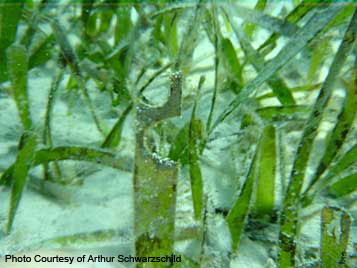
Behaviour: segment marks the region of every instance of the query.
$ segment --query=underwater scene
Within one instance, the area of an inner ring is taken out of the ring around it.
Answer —
[[[216,268],[315,268],[357,268],[357,5],[355,1],[291,0],[144,1],[86,0],[79,1],[29,0],[25,1],[3,0],[0,4],[0,268],[142,268],[161,267]]]

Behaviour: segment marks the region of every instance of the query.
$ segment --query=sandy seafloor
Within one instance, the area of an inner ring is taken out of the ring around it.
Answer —
[[[49,189],[56,199],[43,196],[28,186],[22,196],[11,234],[7,236],[0,232],[0,255],[44,248],[62,248],[60,244],[43,242],[56,237],[101,230],[115,229],[119,233],[111,241],[87,242],[75,241],[63,249],[72,254],[88,252],[110,256],[121,254],[127,255],[133,252],[133,236],[132,232],[133,206],[132,173],[116,170],[98,165],[65,160],[61,165],[66,176],[73,179],[80,171],[91,170],[79,179],[83,179],[83,186],[66,186],[51,185]],[[202,158],[202,172],[206,190],[209,194],[212,207],[226,207],[231,205],[235,190],[232,186],[232,178],[227,170],[237,173],[237,177],[243,177],[246,171],[247,159],[243,157],[232,160],[233,155],[226,153],[225,148],[232,143],[228,133],[234,133],[239,124],[230,122],[219,126],[216,135],[227,133],[226,138],[217,139],[211,143]],[[96,147],[103,140],[96,129],[82,98],[74,97],[72,107],[68,107],[63,81],[61,85],[55,101],[52,120],[52,133],[55,146],[64,145]],[[229,266],[235,268],[276,267],[272,258],[276,249],[272,242],[277,241],[277,226],[272,225],[268,228],[244,235],[241,242],[239,254],[234,255]],[[15,103],[11,96],[0,92],[0,171],[2,172],[16,159],[16,147],[22,130]],[[353,218],[357,220],[357,208],[356,195],[344,200],[336,200],[325,197],[316,201],[314,205],[303,211],[302,215],[304,219],[301,231],[300,246],[318,254],[320,239],[320,209],[326,205],[347,207]],[[56,66],[51,62],[45,66],[31,71],[29,77],[29,93],[32,118],[39,134],[43,126],[45,110],[49,88]],[[187,167],[180,169],[178,187],[176,224],[178,230],[198,225],[193,220],[192,202]],[[225,257],[230,247],[229,233],[222,215],[211,213],[208,222],[208,234],[210,247],[206,252],[218,260]],[[293,156],[301,131],[290,131],[282,126],[281,131],[283,136],[285,160],[284,174],[279,174],[277,180],[277,203],[281,190],[281,176],[287,177],[290,171]],[[111,109],[110,99],[108,95],[94,90],[93,84],[89,83],[88,87],[100,118],[109,129],[116,121],[116,112]],[[117,151],[119,155],[133,159],[134,137],[134,118],[131,114],[125,124],[122,144]],[[209,70],[206,74],[205,92],[198,106],[198,116],[207,117],[213,84],[213,72]],[[208,55],[200,64],[204,66],[213,65],[212,46],[204,39],[196,50],[194,58],[201,58]],[[175,246],[177,252],[194,258],[198,253],[198,241],[192,240],[178,241]],[[9,189],[0,188],[0,223],[3,230],[6,222],[9,199]],[[197,85],[199,74],[187,78],[184,87],[184,95]],[[352,242],[357,243],[357,222],[354,220],[351,231],[349,253],[353,253]],[[185,111],[181,117],[169,120],[179,126],[188,121],[191,109]],[[222,94],[218,100],[216,114],[223,110],[222,104],[232,96]],[[317,142],[321,142],[326,134],[331,128],[331,124],[326,124],[321,129]],[[165,85],[160,87],[163,82],[154,82],[149,88],[159,90],[164,95]],[[39,167],[31,170],[30,176],[40,178],[43,170]],[[310,161],[310,176],[318,160],[318,155]],[[345,150],[355,142],[356,128]],[[307,99],[303,96],[297,100],[312,102],[316,94]],[[262,30],[262,37],[258,39],[258,43],[267,36]],[[322,69],[320,80],[324,79],[326,72]],[[98,268],[105,268],[107,264],[98,264]],[[342,95],[337,90],[336,97],[338,106],[338,96]],[[319,146],[313,149],[318,154]],[[279,12],[278,7],[272,13]],[[284,45],[283,41],[277,49]],[[167,79],[166,75],[161,81]]]

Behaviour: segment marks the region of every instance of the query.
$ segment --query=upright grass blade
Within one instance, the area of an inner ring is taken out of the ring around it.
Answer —
[[[255,205],[253,210],[255,215],[260,217],[267,215],[271,217],[274,215],[275,203],[275,182],[277,165],[276,164],[277,157],[276,156],[276,131],[274,125],[268,125],[264,128],[260,144],[257,159],[259,163],[257,173],[257,185]]]
[[[191,187],[192,195],[194,210],[194,215],[197,220],[201,219],[203,206],[203,185],[201,169],[200,165],[197,151],[198,149],[197,142],[203,127],[201,121],[196,119],[193,113],[191,120],[189,130],[189,168]]]
[[[165,65],[153,74],[139,90],[138,95],[140,97],[141,97],[143,93],[153,81],[157,78],[163,73],[169,69],[172,65],[172,63],[169,63]]]
[[[59,45],[61,50],[62,55],[64,58],[66,62],[70,67],[72,69],[73,73],[79,76],[82,75],[80,70],[80,66],[79,61],[64,31],[58,20],[54,20],[51,22],[51,26],[53,30],[55,38]]]
[[[41,36],[31,48],[30,52],[31,54],[29,58],[29,69],[39,66],[46,63],[48,61],[52,58],[53,44],[55,40],[55,38],[53,34],[47,35],[49,36],[41,35]]]
[[[106,58],[106,65],[116,73],[115,81],[117,85],[114,90],[118,93],[120,93],[127,90],[127,78],[131,59],[132,55],[132,47],[127,43],[127,39],[124,39],[120,44],[118,48],[114,51]],[[133,33],[129,34],[127,38],[134,39],[135,31],[137,31],[136,26],[133,30]]]
[[[175,142],[171,145],[169,154],[169,158],[173,160],[174,161],[180,161],[181,165],[187,165],[189,162],[188,150],[190,122],[186,124],[180,129],[175,138]]]
[[[283,206],[282,216],[281,220],[280,239],[279,265],[282,267],[295,267],[296,240],[297,230],[297,223],[299,211],[299,201],[304,178],[309,157],[314,140],[317,134],[317,130],[322,118],[322,114],[332,94],[336,80],[343,64],[355,42],[355,30],[357,26],[357,15],[353,17],[349,26],[345,33],[345,36],[337,52],[329,70],[329,72],[317,98],[309,118],[303,131],[302,137],[296,153],[288,187]]]
[[[286,162],[287,164],[286,157],[286,149],[283,138],[284,136],[284,132],[282,128],[276,128],[276,132],[277,154],[277,159],[278,159],[277,163],[278,169],[278,173],[280,176],[281,191],[284,193],[286,192],[286,183],[287,185],[286,176]]]
[[[8,79],[6,49],[15,41],[18,25],[22,15],[23,9],[23,5],[24,5],[23,1],[17,1],[5,0],[0,3],[0,57],[1,61],[0,68],[0,84]]]
[[[350,175],[338,180],[336,183],[332,184],[329,188],[329,192],[338,198],[345,196],[357,191],[357,174],[353,174],[351,175]]]
[[[46,146],[48,144],[51,148],[53,145],[52,139],[51,124],[52,120],[51,116],[53,109],[53,105],[54,99],[63,76],[63,70],[60,70],[56,76],[53,80],[51,85],[48,97],[46,111],[45,116],[45,120],[44,125],[45,125],[43,133],[43,141]]]
[[[189,149],[190,137],[189,139],[190,133],[191,121],[190,121],[181,128],[177,134],[175,138],[175,142],[171,145],[169,154],[169,158],[173,160],[174,161],[180,161],[181,165],[183,166],[189,164]],[[202,134],[203,125],[202,127],[200,121],[199,124],[195,126],[200,128],[200,129],[194,133],[195,143],[195,147],[198,141],[198,140],[202,140],[204,136],[196,136]],[[197,96],[195,100],[194,106],[195,108],[196,107],[199,94],[203,85],[205,78],[204,76],[201,76],[200,79],[197,92]],[[198,121],[200,120],[196,120],[194,121]]]
[[[218,76],[219,58],[218,54],[219,48],[218,50],[219,39],[220,33],[218,27],[218,23],[216,17],[216,10],[214,6],[211,11],[211,12],[208,13],[212,19],[213,29],[213,43],[215,51],[214,65],[215,71],[214,89],[211,102],[211,105],[206,125],[206,129],[208,133],[209,133],[213,116],[213,114],[215,107],[218,89]],[[203,150],[202,148],[201,151]]]
[[[51,124],[51,116],[53,109],[53,105],[54,99],[60,83],[63,77],[63,70],[60,70],[59,72],[53,81],[51,85],[50,91],[48,97],[47,105],[46,109],[44,126],[43,137],[43,143],[48,146],[53,147],[52,137]],[[50,176],[49,171],[49,167],[47,163],[43,165],[44,169],[44,173],[45,179],[49,179]],[[61,177],[61,171],[59,166],[55,161],[54,163],[55,170],[56,172],[58,177]]]
[[[147,17],[145,13],[139,5],[121,5],[117,12],[117,21],[115,27],[115,43],[116,47],[106,58],[106,62],[109,68],[113,69],[117,75],[116,79],[119,83],[119,88],[126,88],[129,74],[132,69],[133,61],[136,49],[141,49],[135,45],[142,34],[146,31],[152,27],[151,22],[149,22]],[[131,13],[133,7],[139,14],[138,20],[134,23],[131,19]]]
[[[94,12],[92,13],[91,13],[85,26],[84,33],[86,34],[85,37],[88,40],[95,39],[98,35],[99,34],[98,23],[97,23],[100,18],[98,13]]]
[[[330,47],[330,38],[325,38],[317,41],[312,49],[312,54],[308,72],[308,78],[309,83],[312,83],[321,66],[321,65],[328,54],[327,52]]]
[[[120,144],[122,131],[124,124],[125,121],[127,117],[130,113],[134,106],[132,100],[127,107],[123,112],[117,121],[114,125],[102,144],[100,148],[112,148],[116,147]],[[152,82],[170,67],[172,66],[172,63],[169,63],[153,74],[147,81],[138,91],[138,96],[141,98],[144,92]],[[140,75],[140,73],[139,76],[136,80],[138,83]]]
[[[283,48],[276,57],[266,64],[262,70],[258,74],[256,78],[246,84],[239,94],[218,117],[209,132],[210,133],[234,111],[236,110],[239,105],[247,99],[248,99],[251,94],[255,93],[260,86],[269,79],[288,62],[296,55],[314,38],[316,34],[320,32],[339,11],[342,7],[335,5],[325,9],[319,16],[315,16],[308,21]]]
[[[248,216],[252,198],[254,186],[256,179],[258,161],[257,160],[257,154],[258,148],[257,148],[254,156],[249,168],[248,174],[242,189],[238,197],[235,201],[233,206],[230,210],[226,218],[227,223],[230,231],[232,243],[233,252],[237,251],[239,247],[239,242],[244,229],[244,227],[247,217]]]
[[[132,109],[133,105],[132,103],[127,106],[127,107],[120,116],[119,118],[105,139],[101,146],[101,148],[114,148],[118,146],[119,145],[121,140],[121,136],[125,120]]]
[[[232,25],[233,30],[239,41],[243,50],[249,61],[258,72],[262,70],[266,64],[264,60],[264,57],[259,54],[259,52],[254,49],[245,35],[244,32],[239,29],[234,25]],[[293,96],[289,88],[281,78],[276,75],[272,75],[271,79],[266,81],[268,85],[272,88],[273,92],[280,101],[282,105],[294,105],[295,101]],[[233,21],[228,18],[231,23]]]
[[[91,114],[96,127],[99,133],[101,133],[102,136],[105,136],[105,132],[95,111],[95,107],[91,99],[87,89],[86,86],[85,80],[81,76],[77,76],[77,79],[79,79],[78,84],[81,91],[84,97],[85,102],[87,105]]]
[[[3,172],[0,178],[0,185],[10,185],[13,172],[13,165],[10,166],[10,167],[5,170],[5,172]]]
[[[111,10],[107,10],[100,12],[99,15],[98,14],[100,20],[99,33],[106,33],[110,29],[112,18],[113,20],[114,12]]]
[[[255,31],[256,27],[256,25],[255,24],[247,23],[244,28],[244,30],[248,38],[252,38],[253,35]],[[267,0],[258,0],[255,6],[255,10],[260,11],[264,11],[265,8],[267,3]]]
[[[177,26],[179,15],[178,17],[178,12],[173,12],[173,14],[166,14],[163,16],[163,20],[164,28],[163,36],[166,37],[165,40],[166,47],[168,48],[168,54],[171,60],[174,61],[174,57],[177,55],[178,49],[178,41]]]
[[[202,135],[203,126],[202,122],[195,117],[196,110],[198,97],[196,97],[191,116],[191,120],[189,126],[189,131],[188,144],[189,142],[188,151],[189,169],[191,186],[192,196],[194,211],[194,215],[196,219],[201,219],[202,215],[203,205],[203,185],[201,169],[199,162],[198,152],[199,146],[197,146],[199,140]],[[199,96],[199,93],[204,81],[204,77],[202,76],[199,82],[197,96]]]
[[[114,32],[115,44],[118,45],[121,41],[125,39],[132,27],[133,26],[130,17],[130,6],[124,5],[120,5],[116,13],[117,23],[116,23]]]
[[[89,0],[85,1],[82,1],[81,10],[81,15],[80,17],[82,21],[83,25],[83,37],[89,37],[87,36],[91,31],[91,26],[93,26],[93,23],[91,25],[90,20],[90,16],[93,10],[93,8],[94,0]],[[91,21],[93,22],[93,20]]]
[[[24,33],[21,37],[20,44],[24,45],[27,48],[29,48],[33,39],[35,35],[35,34],[39,29],[38,25],[39,25],[41,18],[41,13],[46,6],[47,4],[47,0],[43,0],[35,6],[34,3],[29,4],[31,5],[32,4],[31,8],[32,10],[31,17],[28,19],[32,22],[28,25],[28,27]],[[30,8],[28,7],[27,7],[28,10]],[[26,7],[26,3],[25,6]]]
[[[153,32],[153,41],[156,43],[155,46],[159,46],[158,42],[159,43],[163,43],[161,44],[166,45],[167,41],[167,35],[165,35],[165,33],[170,32],[170,28],[166,28],[168,23],[166,23],[166,18],[164,22],[164,16],[166,15],[170,15],[167,17],[171,18],[172,15],[167,13],[165,14],[161,14],[157,16],[155,22]],[[163,32],[162,28],[162,25],[166,25],[164,26],[165,28]]]
[[[76,54],[75,53],[59,22],[57,20],[53,20],[51,23],[52,28],[54,32],[55,37],[61,49],[62,54],[67,64],[68,64],[78,80],[79,89],[80,89],[84,97],[85,102],[89,109],[91,113],[94,122],[99,132],[104,136],[104,131],[96,114],[95,109],[86,87],[84,79],[80,70],[80,64]]]
[[[231,39],[225,38],[221,39],[222,52],[228,65],[228,69],[232,75],[233,78],[238,84],[241,88],[244,83],[243,77],[242,74],[242,68],[237,56],[233,45],[230,40]]]
[[[326,207],[322,209],[321,218],[321,245],[320,249],[321,267],[326,268],[343,267],[347,268],[347,252],[348,242],[350,235],[351,218],[345,211],[341,211],[341,209],[332,207]]]
[[[175,62],[174,70],[183,70],[185,74],[190,72],[191,67],[192,57],[198,38],[198,33],[199,33],[198,29],[200,21],[201,13],[201,4],[195,4],[195,8],[193,16],[190,23],[188,25],[187,31],[185,32],[179,48]]]
[[[33,135],[24,138],[24,144],[22,148],[19,152],[17,156],[16,160],[13,166],[13,172],[12,174],[13,178],[13,182],[11,190],[10,202],[10,206],[6,228],[6,233],[9,234],[14,220],[15,216],[21,197],[23,191],[27,180],[27,175],[31,165],[36,145],[36,137]]]
[[[345,102],[341,113],[339,114],[337,123],[329,136],[326,140],[328,141],[324,155],[314,175],[311,180],[311,182],[305,193],[309,196],[308,198],[310,198],[317,186],[317,183],[320,177],[330,165],[332,161],[344,143],[347,136],[353,125],[353,122],[357,114],[356,110],[357,104],[357,58],[356,56],[354,66],[352,72],[352,76],[351,83],[348,83],[343,80],[342,81],[344,85],[346,92]],[[357,22],[355,26],[357,28]],[[357,21],[357,18],[354,19]]]
[[[13,93],[16,103],[18,111],[24,130],[29,130],[32,124],[31,122],[31,118],[28,99],[27,84],[28,60],[27,52],[24,46],[14,44],[9,47],[7,51],[8,65],[9,72],[12,85],[13,89]]]
[[[19,202],[26,182],[28,170],[30,169],[33,154],[36,144],[36,138],[30,134],[32,126],[32,123],[29,106],[27,86],[28,58],[26,48],[20,45],[12,44],[7,50],[8,68],[13,89],[13,93],[22,124],[24,129],[24,133],[21,138],[19,144],[19,152],[15,162],[3,175],[1,179],[2,183],[8,183],[12,180],[13,181],[12,185],[10,201],[10,207],[6,231],[8,233],[10,232]]]

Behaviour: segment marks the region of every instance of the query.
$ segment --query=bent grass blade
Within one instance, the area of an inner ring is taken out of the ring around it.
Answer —
[[[118,157],[114,154],[110,152],[101,150],[83,147],[78,147],[62,146],[46,149],[41,149],[36,151],[33,162],[33,166],[41,164],[52,161],[69,160],[74,160],[91,162],[126,171],[132,171],[132,161],[124,157],[122,158]]]

